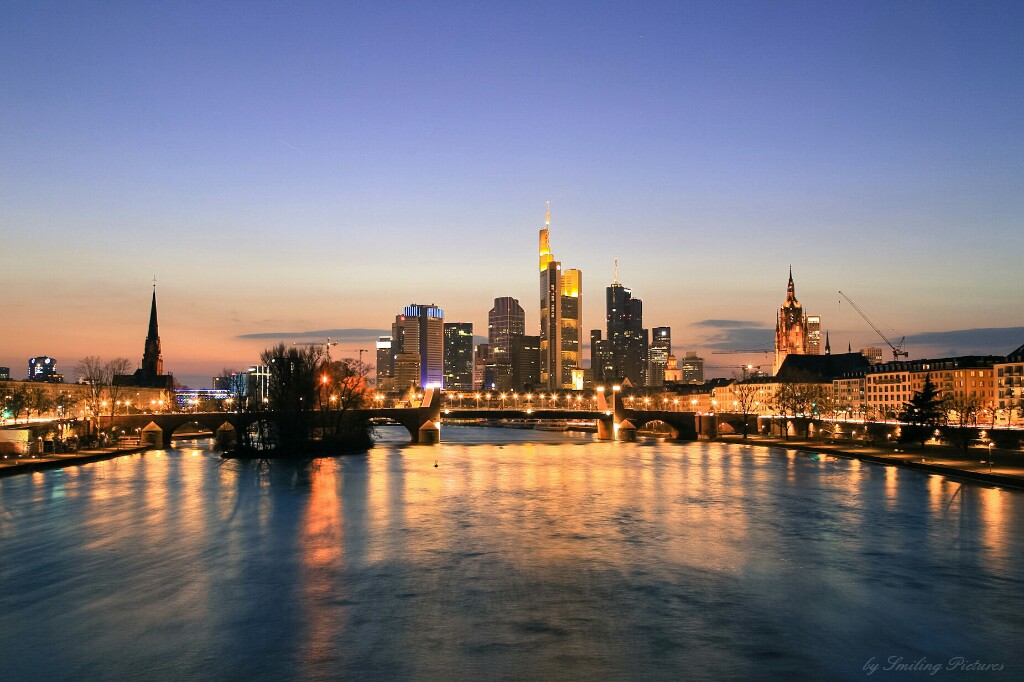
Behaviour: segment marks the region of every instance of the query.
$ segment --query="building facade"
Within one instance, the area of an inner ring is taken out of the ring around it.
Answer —
[[[648,380],[647,385],[653,387],[663,386],[666,379],[666,371],[671,353],[671,327],[656,327],[652,329],[650,347],[648,353]]]
[[[397,316],[392,327],[392,349],[394,358],[395,388],[400,391],[404,391],[414,384],[421,387],[441,387],[444,379],[444,311],[435,305],[413,304],[403,309],[403,313]],[[409,384],[415,366],[415,379]]]
[[[444,389],[455,391],[471,391],[473,387],[473,323],[457,322],[443,324],[444,338]]]
[[[555,260],[550,248],[549,234],[550,224],[550,206],[548,205],[544,228],[540,230],[539,240],[540,301],[540,383],[550,389],[568,389],[573,387],[574,370],[581,370],[580,326],[582,310],[582,271],[575,269],[562,271],[560,262]]]
[[[642,300],[632,297],[632,291],[619,283],[617,277],[606,290],[606,324],[607,338],[610,343],[613,356],[613,380],[617,381],[627,379],[635,386],[646,386],[648,382],[647,372],[648,354],[648,330],[643,328]]]

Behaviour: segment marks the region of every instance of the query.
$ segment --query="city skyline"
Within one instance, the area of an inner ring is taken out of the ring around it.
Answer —
[[[905,335],[911,357],[1010,352],[1022,342],[1024,311],[1014,246],[1024,205],[1022,6],[998,2],[963,10],[958,4],[763,7],[756,5],[518,5],[499,14],[458,6],[367,8],[254,6],[244,16],[221,6],[62,8],[37,4],[0,9],[0,85],[8,95],[0,115],[0,216],[6,257],[0,276],[7,311],[0,363],[21,379],[29,358],[49,354],[68,378],[83,355],[141,359],[152,275],[157,274],[164,368],[185,384],[204,385],[225,366],[240,369],[275,341],[338,340],[338,353],[373,346],[408,301],[430,301],[482,331],[494,297],[516,297],[525,310],[528,334],[537,334],[536,243],[546,200],[552,201],[551,241],[558,258],[585,273],[589,293],[606,288],[618,257],[621,278],[644,301],[646,325],[671,327],[675,352],[770,346],[790,264],[805,309],[820,316],[834,350],[882,344],[837,292],[843,290],[897,338]],[[584,295],[582,331],[604,327],[600,295]]]

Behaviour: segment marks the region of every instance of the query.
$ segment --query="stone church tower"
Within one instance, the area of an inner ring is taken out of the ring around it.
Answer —
[[[773,367],[773,374],[777,373],[787,355],[792,354],[807,354],[809,349],[809,341],[807,317],[805,311],[795,296],[794,285],[791,266],[786,299],[779,310],[776,331],[775,353]]]

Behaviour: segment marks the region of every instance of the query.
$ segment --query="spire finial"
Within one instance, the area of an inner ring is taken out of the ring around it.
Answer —
[[[153,279],[153,287],[155,293],[157,278],[154,274]]]
[[[550,227],[550,199],[546,203],[545,227]]]

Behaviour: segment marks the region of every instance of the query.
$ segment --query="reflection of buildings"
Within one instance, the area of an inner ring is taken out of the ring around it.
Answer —
[[[457,322],[452,323],[444,323],[443,327],[444,337],[444,390],[469,391],[473,389],[473,323]]]
[[[174,381],[172,376],[163,374],[163,364],[157,317],[157,305],[154,286],[152,296],[150,320],[141,365],[132,375],[121,375],[114,377],[114,383],[118,385],[157,388],[168,390],[174,390]]]
[[[395,388],[400,391],[404,391],[413,385],[425,387],[442,385],[444,368],[444,331],[443,310],[435,305],[412,304],[403,309],[403,313],[397,316],[392,327],[392,349],[394,361],[394,372]]]
[[[580,346],[580,324],[582,308],[582,272],[576,269],[562,271],[560,262],[555,260],[551,252],[549,241],[550,209],[545,217],[545,227],[540,230],[539,242],[540,296],[540,383],[550,389],[567,389],[573,387],[573,371],[581,369]]]

